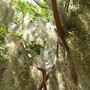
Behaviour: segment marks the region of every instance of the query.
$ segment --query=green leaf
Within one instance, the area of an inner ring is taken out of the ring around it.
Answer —
[[[45,48],[41,45],[37,44],[36,43],[35,41],[31,41],[31,44],[27,43],[26,44],[26,48],[29,48],[35,51],[35,53],[36,51],[39,56],[40,54],[42,49],[43,49]]]
[[[21,33],[17,31],[17,32],[14,33],[14,36],[19,37],[23,36],[22,35]]]
[[[2,35],[6,33],[6,27],[4,26],[0,28],[0,34]]]

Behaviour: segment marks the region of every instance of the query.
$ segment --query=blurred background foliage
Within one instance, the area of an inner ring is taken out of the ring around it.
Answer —
[[[69,58],[66,62],[65,59],[65,53],[63,48],[60,44],[57,49],[57,47],[58,37],[56,32],[55,31],[56,28],[53,16],[51,0],[0,0],[0,90],[38,90],[38,89],[42,82],[42,73],[36,67],[40,67],[46,70],[47,74],[50,73],[50,77],[47,81],[46,85],[47,85],[48,90],[89,90],[90,88],[90,84],[89,86],[90,80],[90,76],[88,72],[90,71],[89,63],[90,55],[90,24],[90,1],[88,0],[55,0],[57,1],[58,9],[61,21],[61,23],[65,31],[65,38],[68,44],[70,49]],[[74,85],[73,80],[72,80],[70,75],[74,71],[73,67],[74,67],[77,73],[78,77],[78,85]],[[41,5],[38,5],[33,1],[39,1],[37,2]],[[55,66],[52,71],[53,64]],[[44,5],[44,8],[40,7]],[[58,58],[57,56],[58,53]]]

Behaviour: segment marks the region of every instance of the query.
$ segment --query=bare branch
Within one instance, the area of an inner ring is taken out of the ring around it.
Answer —
[[[47,7],[45,7],[40,4],[37,0],[33,0],[36,4],[42,8],[47,9],[49,8]]]

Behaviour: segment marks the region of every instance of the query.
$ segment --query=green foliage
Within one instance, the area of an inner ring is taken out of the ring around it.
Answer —
[[[36,43],[35,41],[31,41],[31,44],[27,43],[26,46],[26,48],[29,48],[33,50],[39,55],[41,54],[41,50],[45,48],[41,45]]]
[[[8,58],[7,53],[8,49],[6,45],[0,45],[0,55],[6,60],[7,60],[7,56]]]
[[[23,18],[24,19],[24,17],[23,17],[22,17],[22,13],[25,17],[26,16],[27,14],[30,19],[29,23],[30,21],[30,23],[34,21],[37,17],[42,17],[49,21],[51,20],[51,18],[52,14],[51,16],[52,13],[48,13],[48,9],[41,8],[40,6],[33,4],[30,3],[25,1],[26,0],[20,0],[22,1],[18,0],[13,0],[13,2],[16,8],[16,14],[13,21],[15,24],[19,24],[21,22],[22,18]],[[46,6],[47,7],[46,3],[45,2],[41,2],[42,6]],[[49,12],[50,12],[50,11],[49,10]]]
[[[28,8],[27,9],[27,4],[24,2],[20,2],[17,4],[19,4],[17,8],[18,10],[22,12],[26,12]]]
[[[4,35],[6,32],[6,28],[5,27],[1,27],[0,30],[0,35]]]
[[[13,33],[14,36],[19,38],[23,36],[22,35],[20,32],[16,31],[17,32]]]
[[[0,54],[5,60],[7,57],[7,50],[6,41],[5,41],[7,33],[8,33],[5,26],[1,25],[3,26],[0,28]]]
[[[41,45],[37,44],[33,45],[30,45],[30,48],[34,50],[36,52],[37,52],[38,55],[40,55],[41,50],[43,47]]]
[[[4,43],[5,37],[7,30],[6,32],[6,27],[4,26],[0,28],[0,44],[3,43]]]
[[[16,24],[18,24],[20,22],[20,18],[16,16],[14,20],[12,21]]]
[[[29,35],[30,34],[26,35],[26,41],[29,41]]]
[[[16,9],[20,12],[22,12],[26,14],[26,13],[33,14],[35,9],[36,9],[36,6],[34,5],[29,4],[28,2],[22,1],[18,1],[16,5]]]

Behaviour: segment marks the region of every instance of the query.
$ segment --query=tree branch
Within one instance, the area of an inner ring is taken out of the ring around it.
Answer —
[[[52,0],[52,7],[55,21],[58,35],[62,41],[64,47],[67,52],[69,49],[69,48],[65,40],[65,34],[62,26],[61,23],[58,11],[56,0]]]
[[[46,74],[46,70],[42,68],[38,67],[36,68],[41,71],[43,76],[43,83],[42,81],[44,88],[44,90],[47,90],[46,81],[47,75]],[[42,90],[41,86],[39,89],[40,90]]]
[[[46,76],[46,80],[45,80],[46,82],[49,78],[49,74],[50,76],[51,71],[47,73]],[[43,86],[44,88],[44,83],[42,82],[38,90],[42,90]],[[54,64],[51,69],[52,71],[55,66]],[[43,69],[42,71],[44,71]]]
[[[42,8],[47,9],[49,8],[47,7],[45,7],[40,4],[37,0],[33,0],[36,4]]]

